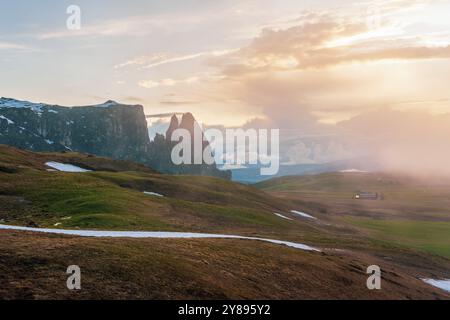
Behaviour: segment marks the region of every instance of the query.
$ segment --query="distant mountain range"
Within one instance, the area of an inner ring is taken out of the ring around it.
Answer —
[[[188,174],[217,176],[230,179],[231,175],[230,171],[221,171],[214,165],[187,165],[175,166],[170,159],[171,150],[174,143],[162,135],[157,136],[154,141],[150,141],[143,106],[139,105],[126,105],[111,101],[97,105],[78,107],[66,107],[41,103],[35,103],[7,98],[0,98],[0,143],[38,152],[73,151],[132,161],[144,164],[164,173],[175,174]],[[184,114],[180,126],[193,132],[196,121],[191,114]]]
[[[232,179],[243,183],[252,184],[278,177],[287,176],[292,176],[314,174],[343,171],[375,171],[380,170],[379,164],[371,159],[367,158],[358,158],[354,159],[348,159],[325,163],[307,164],[281,165],[278,173],[273,176],[264,176],[260,175],[260,166],[250,166],[238,169],[232,169]]]

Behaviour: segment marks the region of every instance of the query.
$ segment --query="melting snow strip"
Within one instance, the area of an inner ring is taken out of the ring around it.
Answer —
[[[421,279],[425,282],[433,286],[441,289],[445,291],[450,292],[450,279],[448,280],[443,280],[425,279]]]
[[[90,172],[91,170],[84,169],[70,164],[66,164],[55,162],[49,162],[45,163],[47,166],[62,172]]]
[[[289,220],[294,220],[290,218],[278,213],[274,213],[275,215],[281,218]]]
[[[147,195],[159,197],[164,197],[164,196],[158,193],[153,192],[149,192],[145,191],[143,193]]]
[[[176,239],[174,238],[189,239],[207,238],[214,239],[232,239],[251,240],[267,242],[286,246],[308,251],[313,251],[320,252],[320,250],[310,246],[298,243],[270,239],[232,235],[195,233],[173,232],[156,232],[134,231],[105,231],[83,230],[75,230],[53,229],[37,228],[3,225],[0,224],[0,229],[7,230],[12,230],[58,234],[86,237],[105,238],[157,238]]]
[[[294,210],[290,211],[295,214],[299,215],[303,217],[313,219],[318,219],[310,215],[299,211]]]

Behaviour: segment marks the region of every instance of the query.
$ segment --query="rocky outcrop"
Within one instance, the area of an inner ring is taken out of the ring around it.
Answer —
[[[131,160],[141,162],[145,162],[147,150],[150,142],[147,133],[147,128],[142,105],[129,106],[110,101],[100,105],[81,107],[65,107],[42,104],[37,104],[10,99],[0,98],[0,115],[10,121],[0,121],[1,130],[0,143],[12,145],[35,151],[55,151],[70,150],[99,155],[124,160]]]
[[[170,157],[172,143],[168,140],[159,138],[150,143],[144,111],[142,105],[125,105],[112,101],[108,101],[102,104],[82,107],[67,107],[22,101],[0,97],[0,143],[34,151],[74,151],[141,163],[166,173],[204,174],[220,176],[224,176],[216,167],[212,168],[208,166],[197,168],[186,166],[182,168],[172,164]],[[178,121],[175,116],[177,122],[173,124],[173,128],[178,128]],[[189,123],[196,120],[190,114]]]
[[[175,130],[178,128],[179,128],[179,124],[178,117],[175,115],[174,114],[171,118],[170,124],[165,136],[170,138]]]
[[[195,126],[201,132],[201,128],[191,113],[187,113],[182,116],[181,122],[179,122],[176,115],[172,116],[169,127],[165,135],[157,134],[155,138],[151,143],[150,148],[150,153],[152,157],[151,161],[153,168],[162,172],[169,172],[179,174],[189,174],[221,177],[227,179],[231,179],[231,171],[224,171],[217,169],[216,165],[198,164],[194,164],[194,136]],[[184,129],[190,132],[191,140],[191,164],[187,165],[174,165],[171,159],[171,154],[173,147],[180,141],[172,141],[172,134],[177,129]],[[209,147],[208,141],[203,141],[202,146],[202,151]]]

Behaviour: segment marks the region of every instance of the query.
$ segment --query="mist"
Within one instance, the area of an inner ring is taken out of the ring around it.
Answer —
[[[338,123],[339,135],[343,135],[354,153],[368,157],[384,171],[392,171],[417,176],[450,176],[450,148],[449,144],[450,130],[450,114],[432,115],[425,111],[398,111],[390,109],[381,109],[364,113],[350,120]]]

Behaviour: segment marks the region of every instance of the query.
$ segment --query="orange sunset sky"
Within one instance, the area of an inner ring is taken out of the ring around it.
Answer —
[[[147,115],[191,111],[199,121],[209,125],[281,128],[284,141],[292,141],[284,147],[284,163],[317,163],[362,156],[376,156],[386,167],[411,171],[445,169],[450,158],[447,141],[450,134],[450,19],[450,0],[339,1],[320,0],[312,1],[285,0],[235,1],[76,1],[82,11],[82,29],[75,31],[66,29],[66,8],[72,2],[47,0],[32,4],[24,0],[0,4],[0,69],[0,95],[20,99],[64,105],[90,105],[111,99],[124,103],[144,105]],[[165,124],[166,119],[155,119],[149,126]]]

